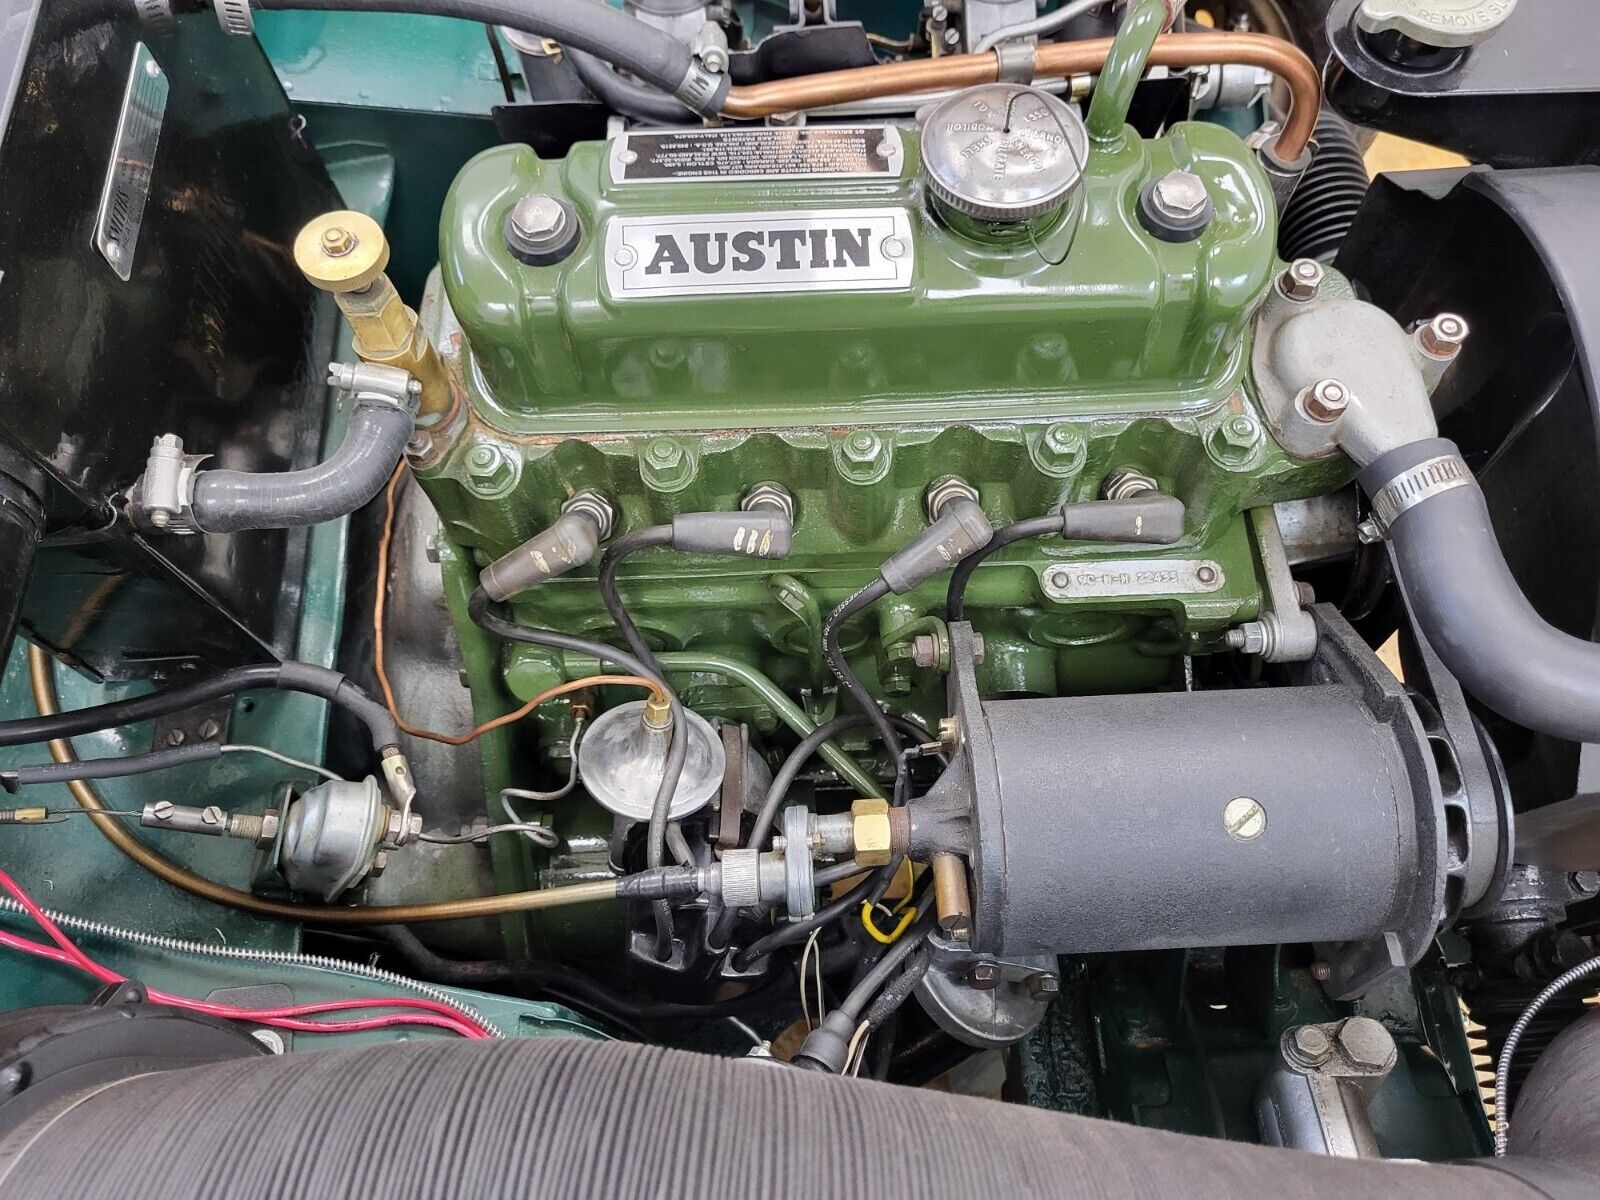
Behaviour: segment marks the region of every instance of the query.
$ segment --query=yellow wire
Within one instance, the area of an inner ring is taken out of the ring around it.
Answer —
[[[897,923],[892,930],[886,933],[877,928],[872,918],[873,904],[863,901],[861,908],[861,920],[865,929],[872,938],[881,944],[892,944],[903,934],[917,915],[917,909],[909,906],[901,912]]]
[[[891,912],[898,913],[904,909],[912,897],[915,884],[915,870],[911,859],[907,856],[902,858],[901,863],[907,877],[905,883],[904,893],[897,903],[893,905]]]

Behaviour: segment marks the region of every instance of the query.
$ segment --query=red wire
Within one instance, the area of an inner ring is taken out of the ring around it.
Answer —
[[[371,1000],[353,999],[274,1008],[254,1009],[214,1003],[147,989],[151,1001],[225,1018],[305,1032],[353,1032],[412,1024],[442,1028],[476,1040],[491,1037],[487,1030],[450,1006],[423,998],[400,997]],[[11,894],[56,945],[51,946],[0,930],[0,945],[79,968],[104,983],[123,983],[126,978],[90,959],[4,870],[0,870],[0,886]],[[398,1008],[410,1011],[356,1019],[312,1021],[303,1018],[323,1013],[376,1009]]]

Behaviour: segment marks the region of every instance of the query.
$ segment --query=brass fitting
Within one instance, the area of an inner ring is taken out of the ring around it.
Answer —
[[[890,807],[885,800],[878,798],[863,798],[855,801],[852,806],[855,861],[863,867],[887,866],[893,856],[891,842]]]
[[[664,730],[671,726],[671,703],[666,694],[660,691],[652,691],[646,699],[643,715],[644,724],[649,728],[655,730]]]
[[[421,330],[417,314],[403,302],[385,272],[390,250],[382,228],[367,215],[351,211],[334,211],[314,218],[301,229],[293,249],[298,268],[315,287],[331,293],[354,330],[354,350],[363,361],[408,370],[422,385],[419,415],[425,417],[446,413],[455,406],[454,383],[435,347]]]

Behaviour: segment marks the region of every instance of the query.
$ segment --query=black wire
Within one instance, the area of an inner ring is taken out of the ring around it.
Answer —
[[[484,26],[505,99],[508,104],[515,103],[515,94],[512,84],[509,66],[495,26],[487,24]]]
[[[789,923],[762,937],[734,954],[732,961],[737,970],[746,970],[748,966],[778,949],[805,941],[814,929],[819,929],[850,912],[857,911],[862,903],[874,903],[872,898],[880,883],[876,877],[885,869],[880,868],[878,872],[802,921]]]
[[[964,599],[969,580],[980,564],[1002,548],[1026,539],[1060,533],[1062,528],[1062,518],[1058,512],[1053,516],[1030,518],[1004,526],[994,532],[988,543],[974,551],[958,562],[952,572],[947,591],[946,617],[949,622],[965,620]]]
[[[80,759],[62,763],[30,764],[0,771],[0,784],[7,792],[15,792],[20,786],[118,778],[148,773],[203,761],[213,761],[222,758],[223,750],[221,745],[209,742],[197,742],[136,755],[106,758]]]
[[[655,867],[664,864],[667,818],[687,754],[686,715],[675,693],[668,687],[660,671],[630,653],[596,641],[513,623],[490,613],[487,593],[479,586],[468,599],[468,617],[482,630],[507,641],[515,641],[594,657],[602,664],[611,662],[656,684],[668,698],[672,719],[668,750],[663,766],[662,780],[653,804],[647,835],[647,866]],[[675,935],[670,906],[665,900],[652,901],[652,911],[656,927],[658,958],[668,958]]]
[[[370,730],[375,751],[399,744],[399,732],[390,713],[362,689],[337,671],[293,661],[230,668],[202,680],[136,697],[104,703],[78,710],[0,722],[0,748],[75,736],[141,722],[249,691],[274,689],[300,692],[321,697],[349,712]]]
[[[607,611],[635,657],[650,666],[652,675],[662,676],[661,668],[624,606],[617,589],[617,573],[622,560],[632,554],[645,549],[671,545],[673,534],[671,525],[658,525],[634,531],[617,538],[602,556],[598,570],[598,586]]]
[[[851,1018],[853,1022],[859,1021],[871,1002],[896,974],[904,962],[922,947],[933,927],[937,914],[936,906],[927,903],[932,884],[926,884],[918,893],[913,903],[919,908],[918,916],[912,924],[885,952],[843,999],[835,1010]]]
[[[842,627],[851,617],[874,604],[890,592],[889,584],[879,576],[845,600],[828,615],[823,625],[823,645],[825,659],[831,670],[869,718],[894,762],[897,783],[905,775],[905,767],[899,756],[899,746],[891,721],[847,663],[840,644]]]

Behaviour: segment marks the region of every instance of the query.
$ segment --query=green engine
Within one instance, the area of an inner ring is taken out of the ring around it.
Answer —
[[[1092,144],[1076,112],[1044,92],[997,84],[961,95],[916,132],[880,125],[632,133],[578,146],[560,161],[511,145],[481,154],[459,175],[442,214],[441,285],[431,295],[435,337],[465,387],[465,410],[434,431],[421,476],[453,542],[470,550],[475,572],[552,523],[574,495],[603,496],[619,532],[776,495],[794,514],[793,550],[781,561],[666,555],[633,559],[619,581],[628,609],[654,649],[748,663],[819,713],[832,711],[832,682],[818,651],[823,614],[875,575],[879,563],[923,529],[942,494],[970,489],[995,527],[1079,500],[1158,489],[1186,505],[1181,541],[1164,547],[1030,541],[997,553],[971,579],[967,610],[985,645],[979,683],[987,694],[1086,694],[1182,686],[1185,659],[1264,613],[1262,552],[1249,511],[1337,486],[1348,464],[1289,459],[1269,435],[1251,401],[1248,321],[1275,278],[1274,208],[1268,180],[1241,139],[1217,125],[1188,122],[1151,141],[1124,131]],[[940,705],[945,579],[883,602],[844,637],[855,668],[878,696],[931,715]],[[591,634],[611,631],[588,567],[514,598],[519,621]],[[726,678],[690,673],[680,682],[696,709],[770,728],[777,719],[766,700]],[[524,700],[571,673],[554,655],[523,646],[506,658],[510,691]],[[1030,154],[995,157],[987,124],[1009,118],[1032,140]]]

